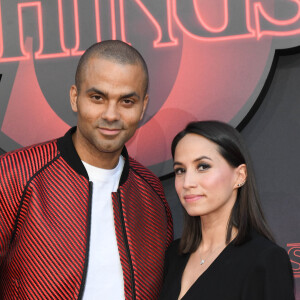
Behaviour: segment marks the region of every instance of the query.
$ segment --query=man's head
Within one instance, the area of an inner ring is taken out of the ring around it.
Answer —
[[[149,80],[148,69],[145,61],[141,55],[136,49],[124,42],[117,40],[107,40],[102,42],[96,43],[89,47],[84,53],[81,57],[78,64],[75,77],[75,84],[78,90],[80,90],[81,83],[85,75],[85,70],[88,62],[90,58],[101,58],[113,61],[120,64],[140,65],[142,67],[144,75],[144,92],[146,96],[148,90]]]
[[[76,84],[71,87],[70,92],[70,99],[72,108],[78,115],[78,120],[77,129],[73,137],[75,147],[81,159],[86,162],[93,165],[104,168],[111,168],[115,166],[124,145],[134,134],[139,122],[143,117],[148,101],[147,89],[148,85],[148,73],[146,65],[140,54],[132,47],[120,41],[105,41],[91,46],[80,59],[76,74]]]

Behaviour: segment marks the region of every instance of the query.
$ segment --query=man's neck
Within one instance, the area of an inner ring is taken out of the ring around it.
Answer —
[[[73,143],[76,150],[80,159],[88,164],[99,168],[106,169],[112,169],[116,167],[119,161],[119,158],[121,154],[121,150],[114,152],[102,152],[94,148],[87,145],[83,145],[78,139],[75,132],[72,136]]]

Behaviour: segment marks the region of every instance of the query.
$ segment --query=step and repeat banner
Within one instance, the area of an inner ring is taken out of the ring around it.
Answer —
[[[272,68],[276,51],[298,47],[300,43],[300,0],[214,0],[68,0],[46,0],[34,1],[0,0],[0,72],[2,76],[0,84],[1,91],[0,126],[0,148],[6,151],[62,136],[68,128],[76,123],[76,116],[72,113],[69,102],[69,88],[74,82],[75,69],[80,56],[92,43],[107,39],[119,39],[131,44],[141,52],[149,66],[150,80],[150,100],[146,115],[135,136],[127,145],[130,154],[161,177],[172,172],[171,163],[170,144],[175,134],[190,121],[205,119],[217,119],[237,126],[247,117],[250,110],[255,106]],[[300,240],[291,241],[286,247],[290,254],[295,274],[296,284],[300,292],[300,244]]]

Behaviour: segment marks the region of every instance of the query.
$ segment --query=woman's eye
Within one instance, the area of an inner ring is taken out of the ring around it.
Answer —
[[[210,168],[210,165],[202,163],[197,166],[197,170],[202,171],[206,170]]]
[[[175,175],[182,175],[184,173],[184,169],[182,168],[178,168],[174,169],[174,171]]]

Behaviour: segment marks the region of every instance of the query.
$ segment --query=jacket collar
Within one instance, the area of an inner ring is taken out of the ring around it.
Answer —
[[[79,175],[83,176],[88,179],[89,179],[87,172],[79,156],[78,155],[73,143],[72,136],[74,132],[75,132],[77,127],[73,127],[68,131],[67,131],[65,135],[57,140],[58,151],[59,150],[61,154],[61,155],[64,159]],[[129,158],[127,150],[125,146],[124,145],[121,155],[124,157],[125,161],[124,167],[122,173],[120,180],[120,184],[118,185],[121,185],[126,182],[129,172]]]

